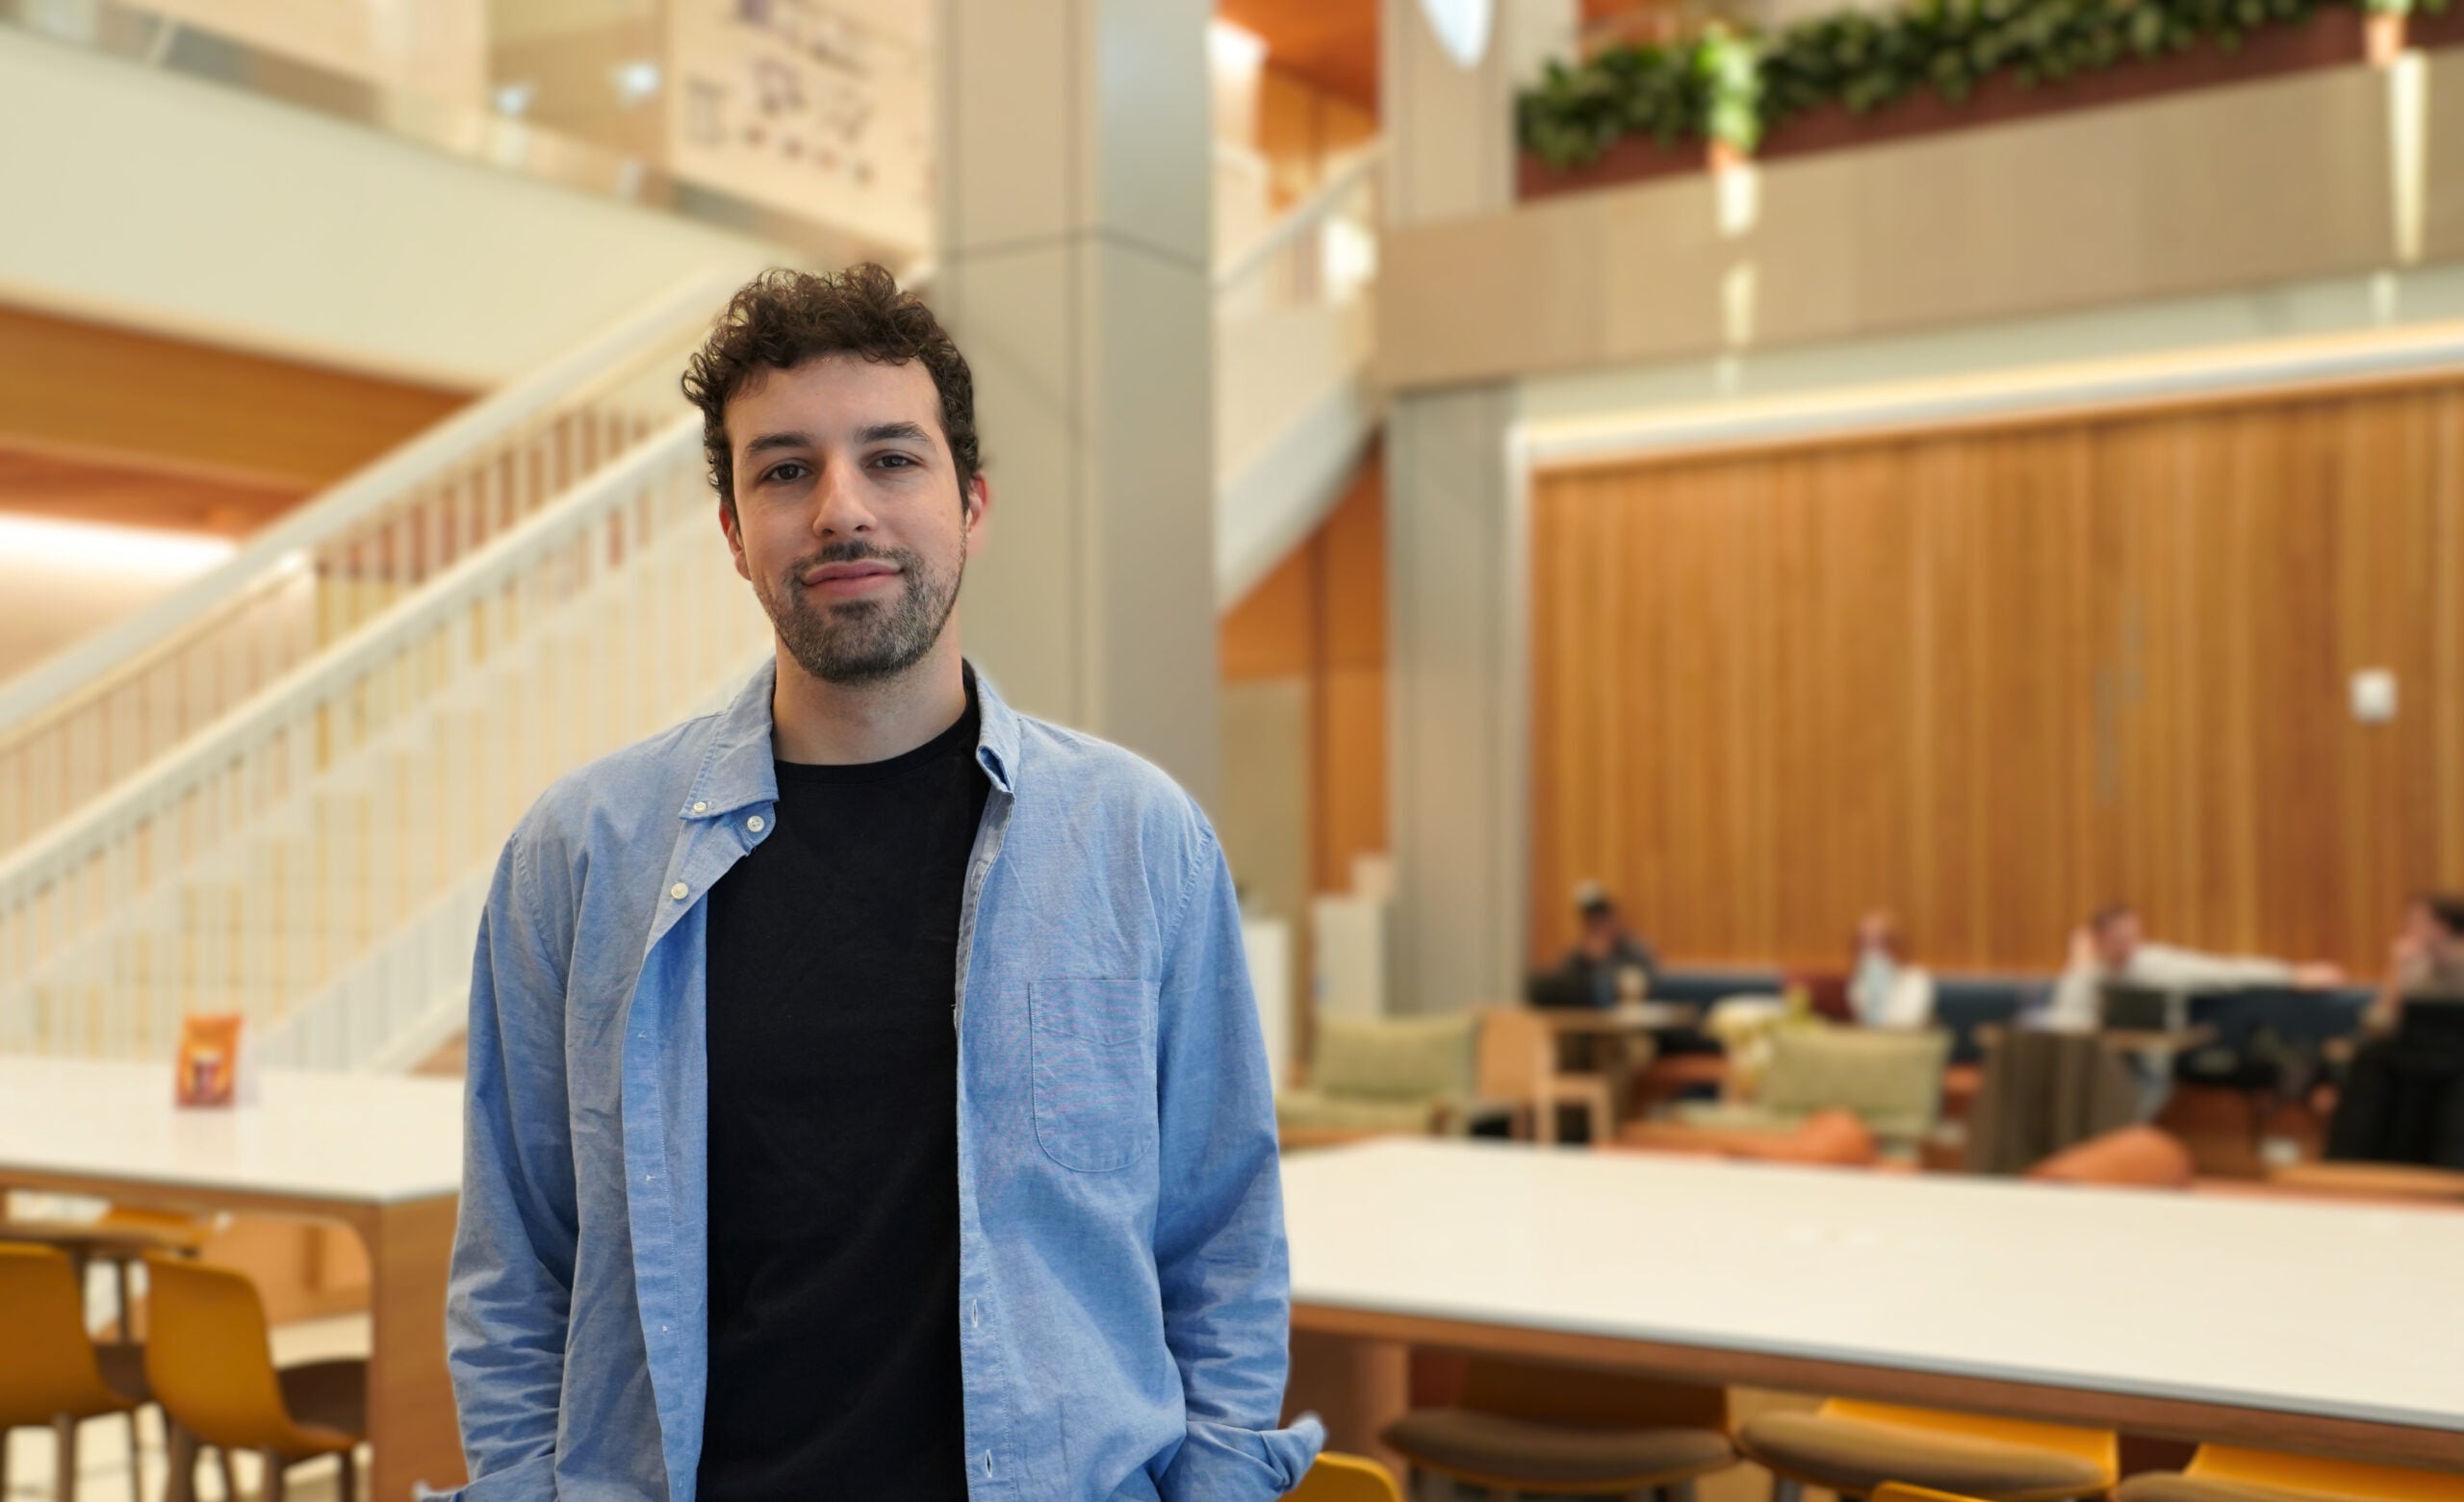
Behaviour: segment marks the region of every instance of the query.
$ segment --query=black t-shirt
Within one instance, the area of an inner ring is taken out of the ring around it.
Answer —
[[[963,883],[988,785],[973,754],[980,721],[970,679],[966,714],[933,742],[889,761],[853,766],[778,765],[777,827],[709,890],[707,970],[709,1370],[699,1489],[706,1502],[838,1497],[962,1502],[966,1494],[960,1355],[955,1023],[957,947]]]

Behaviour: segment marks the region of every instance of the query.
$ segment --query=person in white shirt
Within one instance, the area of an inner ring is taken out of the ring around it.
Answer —
[[[2265,957],[2218,955],[2145,940],[2141,917],[2131,906],[2117,904],[2101,909],[2070,936],[2068,964],[2055,990],[2046,1025],[2059,1031],[2094,1031],[2100,1019],[2102,987],[2117,981],[2158,990],[2193,993],[2273,986],[2318,989],[2342,983],[2344,971],[2330,963],[2300,964]]]
[[[1929,973],[1909,961],[1905,936],[1891,912],[1878,910],[1861,917],[1853,935],[1854,956],[1848,993],[1855,1019],[1865,1027],[1921,1029],[1932,1024],[1936,992]]]

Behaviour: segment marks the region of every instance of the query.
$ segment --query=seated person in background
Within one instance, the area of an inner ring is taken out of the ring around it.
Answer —
[[[1581,929],[1576,943],[1569,949],[1556,974],[1561,981],[1585,985],[1595,1006],[1609,1007],[1624,1000],[1639,1000],[1648,993],[1659,966],[1653,949],[1626,926],[1613,901],[1597,882],[1585,881],[1577,886],[1574,896]]]
[[[2407,903],[2401,929],[2391,946],[2389,971],[2365,1019],[2366,1031],[2375,1033],[2395,1031],[2406,998],[2416,996],[2443,1000],[2464,1001],[2464,896],[2424,893]]]
[[[2448,1006],[2423,1009],[2450,1015],[2418,1016],[2411,1004],[2445,1003],[2464,1010],[2464,897],[2425,894],[2408,904],[2402,930],[2392,947],[2390,972],[2365,1021],[2369,1031],[2381,1034],[2363,1044],[2350,1062],[2330,1127],[2326,1155],[2330,1158],[2406,1162],[2464,1169],[2464,1031]]]
[[[2116,981],[2153,989],[2190,993],[2283,986],[2310,989],[2338,985],[2345,979],[2341,968],[2327,963],[2298,964],[2263,957],[2217,955],[2144,940],[2140,915],[2127,904],[2115,904],[2100,910],[2070,938],[2068,964],[2054,992],[2047,1025],[2062,1031],[2093,1031],[2100,1023],[2102,986]]]
[[[1891,912],[1877,909],[1859,921],[1853,938],[1853,964],[1847,991],[1856,1021],[1866,1027],[1915,1029],[1931,1025],[1934,1008],[1934,984],[1927,971],[1910,962],[1904,935]]]

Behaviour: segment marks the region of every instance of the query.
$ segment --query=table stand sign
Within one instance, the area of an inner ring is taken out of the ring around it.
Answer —
[[[181,1107],[219,1107],[256,1104],[260,1093],[252,1037],[248,1037],[244,1017],[238,1013],[184,1015],[175,1063],[175,1101]]]

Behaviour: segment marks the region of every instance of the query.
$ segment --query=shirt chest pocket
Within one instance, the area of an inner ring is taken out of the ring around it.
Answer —
[[[1156,1152],[1158,1129],[1153,1041],[1155,988],[1138,980],[1062,978],[1029,983],[1034,1120],[1040,1146],[1054,1162],[1077,1172],[1111,1172],[1141,1163]]]

